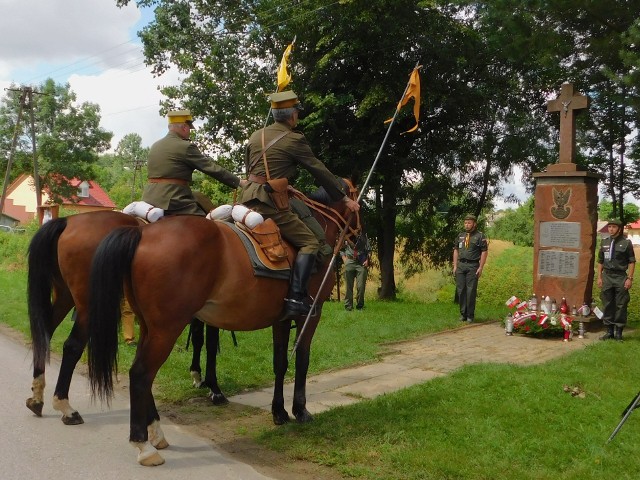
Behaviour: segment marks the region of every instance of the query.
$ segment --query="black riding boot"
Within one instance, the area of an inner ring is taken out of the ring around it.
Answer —
[[[307,289],[308,281],[312,271],[315,262],[316,256],[311,254],[298,254],[294,264],[291,281],[287,298],[285,298],[285,305],[283,321],[294,317],[308,314],[310,310],[310,306],[307,301]]]
[[[613,324],[609,324],[608,326],[607,324],[607,330],[603,335],[599,337],[600,340],[604,340],[613,339],[614,337],[614,326]]]
[[[623,326],[615,326],[614,339],[618,341],[623,341],[622,337],[622,333],[624,328]]]

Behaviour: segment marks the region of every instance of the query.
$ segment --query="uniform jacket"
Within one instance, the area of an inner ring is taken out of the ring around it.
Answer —
[[[621,234],[613,238],[610,236],[603,238],[601,244],[598,254],[598,262],[603,265],[605,271],[624,273],[627,269],[629,263],[635,263],[635,256],[632,242]],[[614,244],[614,251],[613,256],[610,255],[612,241]]]
[[[486,238],[483,233],[476,230],[470,233],[470,234],[469,245],[465,248],[465,241],[467,232],[462,232],[458,235],[456,244],[454,248],[458,250],[458,261],[463,260],[470,262],[479,262],[481,257],[482,252],[489,250]]]
[[[302,167],[312,175],[318,185],[323,186],[333,201],[337,201],[344,197],[340,183],[321,161],[316,158],[303,134],[292,130],[285,124],[277,122],[264,128],[264,146],[268,145],[270,141],[287,130],[287,134],[267,150],[266,155],[271,179],[287,178],[291,184],[297,173],[298,166]],[[256,199],[270,206],[275,208],[263,184],[251,182],[242,190],[241,203]],[[261,129],[251,135],[247,146],[245,161],[248,169],[263,150]],[[263,158],[259,157],[249,173],[260,176],[266,176]]]
[[[169,132],[166,136],[153,144],[150,150],[148,158],[148,178],[162,178],[181,179],[191,183],[193,170],[198,170],[216,179],[230,187],[237,188],[240,180],[237,176],[217,164],[209,157],[201,153],[197,146],[189,140],[183,139],[174,132]],[[143,196],[143,200],[159,208],[167,210],[174,210],[195,202],[190,186],[162,183],[150,183],[146,186]]]

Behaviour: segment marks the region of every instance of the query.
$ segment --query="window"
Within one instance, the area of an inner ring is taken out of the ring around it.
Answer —
[[[88,198],[89,196],[89,189],[90,187],[88,181],[84,181],[79,185],[79,189],[78,196],[84,198]]]

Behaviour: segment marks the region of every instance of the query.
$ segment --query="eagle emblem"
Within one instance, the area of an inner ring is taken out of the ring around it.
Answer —
[[[553,195],[554,205],[551,209],[551,213],[554,218],[561,220],[567,218],[571,212],[571,207],[567,206],[572,192],[570,188],[564,190],[560,190],[553,187]]]

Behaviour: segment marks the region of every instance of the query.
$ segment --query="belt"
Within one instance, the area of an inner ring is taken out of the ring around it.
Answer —
[[[462,263],[479,263],[479,260],[473,260],[463,259],[459,259],[459,262]]]
[[[187,187],[189,184],[188,180],[173,178],[148,178],[148,182],[151,183],[174,184]]]
[[[263,176],[253,175],[255,174],[250,174],[248,177],[248,181],[255,183],[262,184],[266,184],[267,182],[267,178]]]

